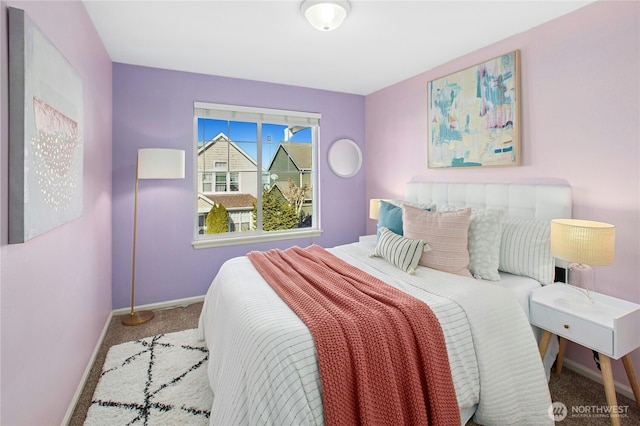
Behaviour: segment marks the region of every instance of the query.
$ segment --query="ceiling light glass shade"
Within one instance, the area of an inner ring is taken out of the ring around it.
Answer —
[[[579,264],[594,265],[610,265],[614,263],[615,241],[615,226],[610,224],[585,220],[567,219],[555,219],[551,221],[550,242],[550,250],[552,255],[558,258]]]
[[[348,1],[342,0],[305,0],[301,6],[301,11],[312,26],[321,31],[330,31],[339,27],[342,23],[350,10],[350,5]]]

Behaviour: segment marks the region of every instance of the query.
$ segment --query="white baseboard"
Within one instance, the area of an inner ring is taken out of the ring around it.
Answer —
[[[63,420],[62,425],[68,425],[74,412],[79,399],[81,395],[92,368],[100,348],[103,342],[111,322],[113,316],[112,312],[107,318],[101,334],[96,344],[92,354],[89,360],[79,384],[68,408]]]
[[[86,367],[84,373],[68,408],[62,423],[62,425],[68,425],[75,410],[76,406],[84,388],[98,353],[103,342],[113,317],[130,312],[130,308],[120,308],[112,311],[107,320]],[[186,306],[194,303],[198,303],[204,301],[205,295],[188,298],[186,298],[163,302],[145,305],[136,306],[136,310],[156,310],[180,306]]]
[[[592,380],[600,384],[604,384],[600,373],[591,369],[587,368],[582,365],[570,360],[565,357],[563,364],[563,366],[568,368],[575,372]],[[615,388],[617,392],[631,399],[631,400],[635,400],[631,387],[618,382],[614,381]]]
[[[205,295],[201,296],[197,296],[188,298],[178,299],[170,301],[156,303],[144,305],[140,305],[135,307],[136,310],[155,310],[174,307],[179,306],[186,306],[191,304],[200,302],[204,301]],[[113,316],[123,315],[129,313],[132,308],[129,307],[113,310]]]

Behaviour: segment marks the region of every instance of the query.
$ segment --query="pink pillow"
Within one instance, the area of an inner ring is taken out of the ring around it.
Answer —
[[[472,276],[469,270],[468,233],[471,213],[470,208],[449,212],[432,212],[409,206],[403,204],[402,208],[403,232],[406,238],[426,241],[432,250],[422,253],[419,264],[430,268],[464,276]]]

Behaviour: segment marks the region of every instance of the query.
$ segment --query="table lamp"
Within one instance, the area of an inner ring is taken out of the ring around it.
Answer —
[[[138,188],[140,179],[183,179],[185,176],[185,151],[173,149],[139,149],[137,157],[136,168],[135,194],[134,209],[132,277],[131,304],[130,314],[122,317],[122,323],[125,325],[140,325],[152,320],[155,314],[151,311],[135,311],[136,249],[137,220]]]
[[[592,265],[610,265],[614,263],[615,241],[615,227],[610,224],[586,220],[570,219],[553,219],[550,225],[550,252],[555,257],[570,262],[568,268],[567,283],[584,292],[592,303],[593,301],[589,292],[595,290]]]
[[[370,199],[369,212],[369,218],[372,219],[377,219],[379,218],[379,214],[380,204],[381,199]]]

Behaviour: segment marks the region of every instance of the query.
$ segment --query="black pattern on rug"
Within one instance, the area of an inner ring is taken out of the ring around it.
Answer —
[[[180,332],[159,335],[115,346],[110,349],[87,416],[86,424],[112,424],[134,425],[183,424],[187,421],[191,424],[207,424],[210,412],[212,397],[206,377],[206,367],[209,355],[204,343],[196,338],[196,330],[188,330]]]

